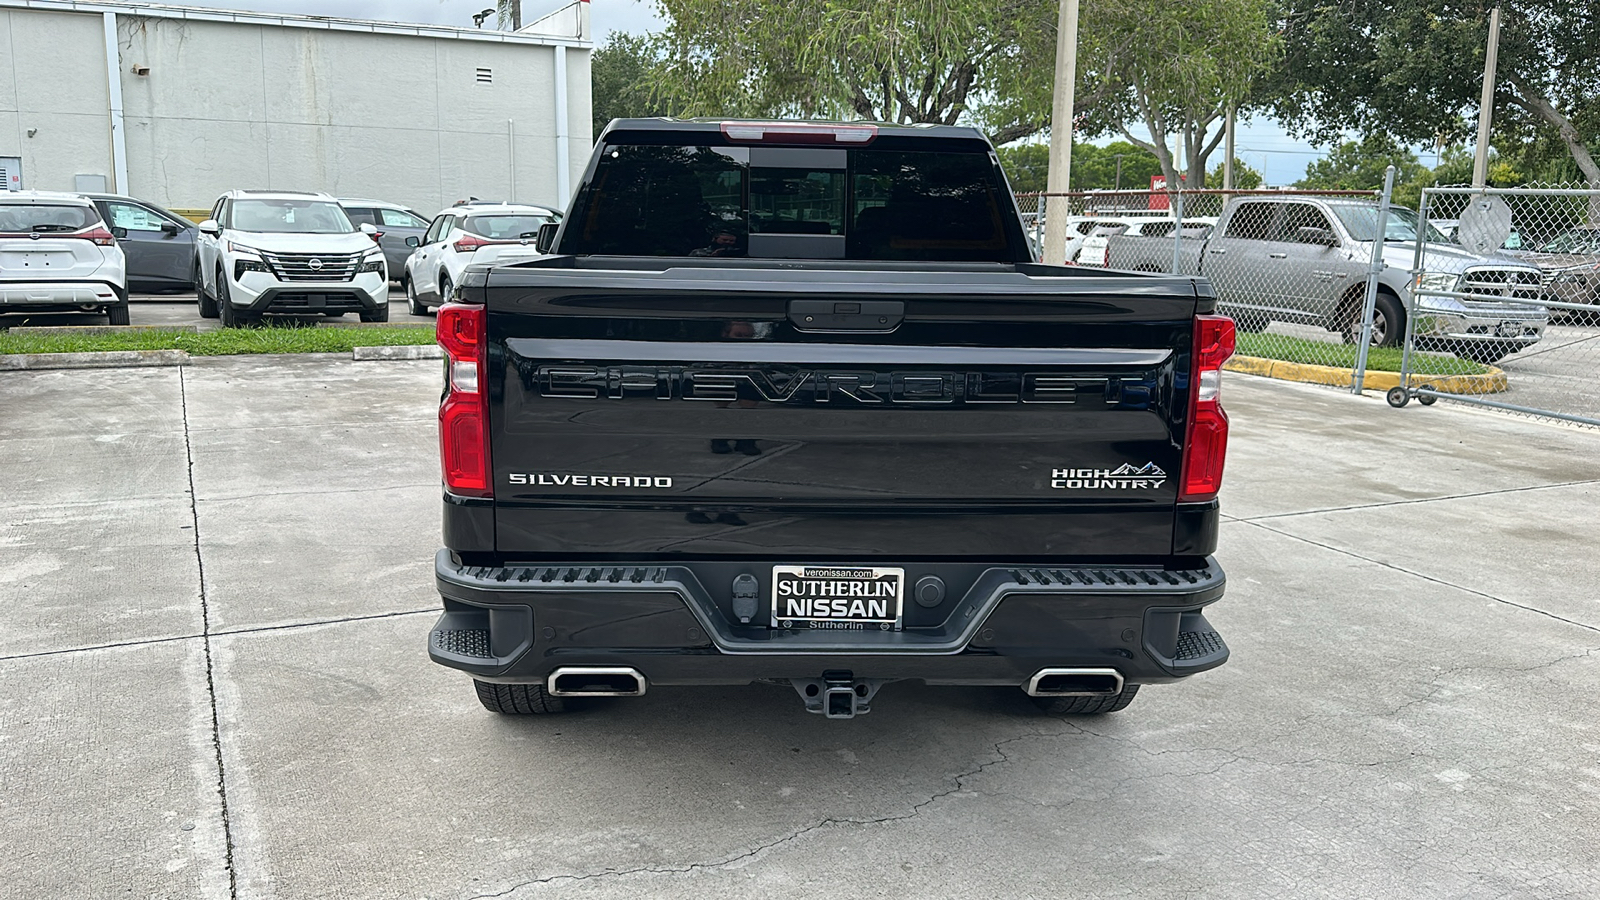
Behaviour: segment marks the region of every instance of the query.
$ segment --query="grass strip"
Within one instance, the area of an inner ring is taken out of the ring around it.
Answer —
[[[1237,354],[1296,363],[1347,368],[1354,368],[1358,348],[1354,345],[1317,341],[1272,333],[1241,333],[1237,333]],[[1476,362],[1447,355],[1414,352],[1412,356],[1412,372],[1419,374],[1469,375],[1486,373],[1489,368]],[[1400,348],[1374,347],[1369,350],[1367,371],[1397,372],[1401,370],[1402,352]]]
[[[16,335],[0,331],[0,354],[24,354],[170,349],[183,350],[194,356],[348,352],[359,346],[429,345],[435,343],[435,330],[428,326],[386,328],[335,328],[266,326],[251,328],[225,329],[200,333],[156,330],[108,334],[41,334]]]

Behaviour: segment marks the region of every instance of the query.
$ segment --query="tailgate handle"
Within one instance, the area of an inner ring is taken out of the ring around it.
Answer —
[[[879,332],[891,331],[898,327],[904,318],[904,302],[877,300],[845,301],[833,299],[796,299],[789,302],[788,316],[793,325],[801,331],[842,332],[848,331]]]

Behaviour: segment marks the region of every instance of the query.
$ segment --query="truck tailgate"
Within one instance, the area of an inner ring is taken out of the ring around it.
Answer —
[[[1129,279],[1061,277],[1032,277],[1007,267],[986,273],[918,273],[874,280],[852,272],[847,288],[777,270],[758,279],[701,271],[582,273],[534,268],[496,269],[489,279],[489,381],[496,548],[504,556],[650,559],[675,554],[778,557],[802,561],[891,556],[898,558],[1160,558],[1171,554],[1196,290],[1188,279],[1150,278],[1144,290],[1129,291]]]

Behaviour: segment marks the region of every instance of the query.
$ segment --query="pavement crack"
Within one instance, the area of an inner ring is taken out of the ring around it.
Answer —
[[[437,605],[423,608],[298,622],[212,630],[207,632],[114,642],[0,656],[1,662],[97,651],[164,644],[221,637],[256,634],[350,623],[354,623],[440,613]]]
[[[1469,499],[1570,487],[1600,484],[1600,478],[1575,481],[1522,486],[1484,491],[1419,498],[1411,498],[1362,504],[1304,510],[1244,517],[1223,515],[1230,521],[1257,523],[1262,521],[1348,511],[1360,511],[1392,507],[1432,503],[1462,499]]]
[[[1055,733],[1034,731],[997,742],[992,746],[993,758],[950,777],[952,786],[914,804],[905,812],[878,817],[827,817],[789,832],[779,837],[714,862],[699,862],[676,866],[646,865],[623,869],[609,869],[585,873],[566,873],[525,880],[498,892],[472,895],[468,900],[492,900],[509,897],[522,890],[546,885],[574,883],[639,875],[683,875],[718,871],[759,857],[775,849],[794,842],[814,832],[827,828],[884,825],[915,819],[928,807],[946,798],[964,791],[967,780],[995,766],[1010,762],[1011,758],[1004,748],[1010,744],[1034,738],[1062,736],[1060,731]]]
[[[178,372],[186,458],[186,465],[194,551],[197,566],[199,595],[202,620],[202,640],[206,669],[206,687],[210,710],[212,743],[217,775],[217,786],[225,843],[224,865],[228,876],[228,895],[235,900],[238,896],[238,882],[234,856],[235,846],[228,799],[226,769],[221,742],[209,605],[194,476],[194,457],[187,411],[187,394],[184,370],[180,367]]]
[[[356,494],[438,487],[438,481],[369,486],[354,488],[334,488],[261,492],[233,495],[219,495],[200,498],[199,502],[212,503],[280,497],[301,496],[313,496],[324,497],[339,494]]]
[[[1392,563],[1318,541],[1264,524],[1258,520],[1240,520],[1247,524],[1301,542],[1382,567],[1467,593],[1502,604],[1534,613],[1547,618],[1594,632],[1600,632],[1600,627],[1571,619],[1546,610],[1455,583]]]

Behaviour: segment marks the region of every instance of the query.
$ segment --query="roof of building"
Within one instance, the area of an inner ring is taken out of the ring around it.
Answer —
[[[587,49],[593,48],[591,40],[522,31],[512,32],[445,25],[406,23],[328,16],[312,16],[136,2],[104,2],[100,0],[0,0],[0,9],[19,9],[96,14],[112,13],[139,17],[232,23],[349,32],[358,32],[529,45],[566,46]]]

